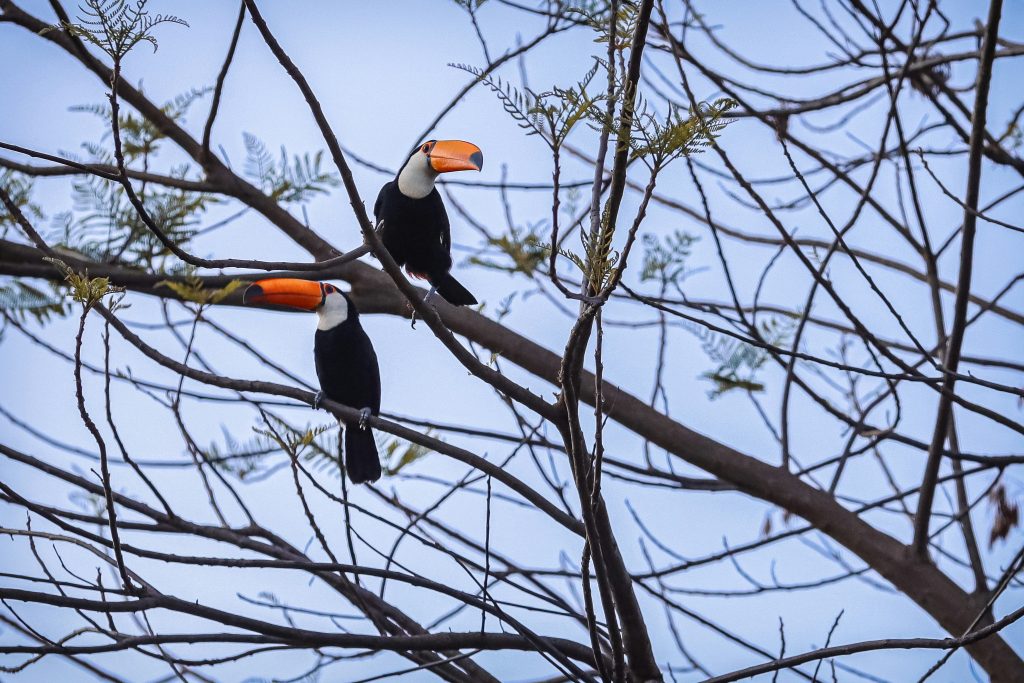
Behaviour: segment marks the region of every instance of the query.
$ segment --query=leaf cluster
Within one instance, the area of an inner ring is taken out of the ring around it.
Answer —
[[[603,63],[596,59],[594,66],[578,81],[568,88],[554,87],[550,90],[539,94],[527,89],[520,90],[498,76],[487,74],[483,69],[467,64],[448,64],[452,67],[474,75],[497,96],[504,109],[527,134],[540,136],[552,150],[559,149],[571,131],[579,122],[592,118],[595,106],[606,99],[606,93],[592,94],[587,91]]]
[[[581,239],[585,257],[585,262],[581,269],[588,281],[590,291],[599,292],[603,290],[608,283],[619,260],[620,253],[612,247],[615,230],[610,224],[607,204],[601,216],[600,228],[593,232],[581,229]]]
[[[181,299],[204,306],[209,305],[215,305],[222,302],[226,298],[241,287],[249,283],[242,280],[233,280],[223,287],[218,289],[205,289],[202,279],[196,276],[192,276],[181,281],[162,280],[156,286],[164,286],[175,292]]]
[[[480,68],[464,64],[448,65],[474,75],[497,96],[504,109],[527,134],[540,136],[553,151],[557,151],[564,143],[571,131],[581,122],[586,122],[594,131],[613,133],[629,145],[631,160],[642,159],[651,167],[659,168],[680,157],[699,152],[708,146],[730,122],[727,114],[738,105],[732,98],[721,98],[684,110],[673,105],[664,116],[655,111],[639,93],[630,113],[628,131],[621,106],[608,108],[609,91],[589,92],[598,72],[612,73],[605,60],[595,59],[594,65],[584,76],[570,87],[556,86],[545,92],[535,93],[528,88],[521,90],[497,76],[488,74]],[[627,85],[618,73],[609,95],[616,102],[627,102]]]
[[[249,133],[244,133],[244,142],[247,154],[245,173],[265,193],[279,203],[288,204],[301,204],[307,202],[317,194],[326,194],[330,188],[340,185],[340,179],[335,171],[323,170],[323,150],[319,151],[312,155],[306,153],[301,156],[296,155],[290,160],[285,148],[281,147],[279,159],[275,160],[261,140]]]
[[[8,169],[0,169],[0,185],[4,190],[16,207],[28,216],[38,219],[43,219],[43,214],[41,207],[30,199],[33,185],[31,178]],[[14,216],[7,212],[6,207],[0,202],[0,237],[6,236],[8,228],[16,224],[16,220]]]
[[[630,140],[631,158],[649,160],[650,165],[660,167],[677,158],[701,152],[713,142],[731,121],[727,117],[729,112],[738,105],[732,98],[720,98],[710,103],[701,101],[696,108],[690,108],[684,116],[680,107],[672,106],[663,119],[644,105],[639,109],[633,125],[633,133]]]
[[[70,289],[72,299],[82,304],[87,308],[93,307],[105,297],[111,295],[124,294],[125,288],[111,284],[108,277],[91,277],[86,273],[78,273],[60,259],[45,256],[43,260],[50,263],[64,274],[64,279]]]
[[[686,273],[686,262],[691,253],[691,247],[700,238],[677,229],[662,241],[658,236],[649,233],[642,236],[642,242],[644,249],[644,258],[640,274],[640,281],[645,282],[655,280],[665,283],[678,283]]]
[[[691,329],[701,340],[703,350],[713,362],[718,364],[714,370],[703,373],[702,377],[713,382],[714,388],[708,392],[709,398],[713,400],[732,390],[738,389],[752,393],[764,391],[765,385],[757,379],[757,374],[769,357],[766,350],[731,337],[714,332],[702,327],[695,326]],[[790,339],[795,322],[787,317],[774,317],[762,321],[758,326],[761,339],[773,346],[781,345]]]
[[[420,445],[395,438],[389,440],[383,449],[384,471],[389,476],[394,476],[406,467],[414,463],[429,454],[432,450]],[[430,435],[432,430],[425,432]]]
[[[170,251],[149,229],[126,197],[122,187],[97,176],[83,176],[73,182],[74,210],[56,215],[56,231],[51,237],[64,246],[99,260],[116,261],[131,266],[163,270],[162,259],[170,255]],[[183,247],[193,238],[201,214],[221,200],[214,195],[142,183],[139,192],[151,217],[174,242]],[[128,112],[119,115],[119,126],[126,165],[148,168],[151,158],[159,151],[159,143],[167,136],[144,117]],[[160,109],[173,120],[181,124],[192,104],[205,95],[207,89],[192,89],[165,103]],[[113,165],[113,155],[103,143],[87,142],[82,145],[91,163]],[[91,113],[109,122],[112,112],[108,103],[73,106],[72,111]],[[167,176],[186,179],[190,173],[190,165],[185,164],[169,169]],[[66,157],[76,156],[65,152]]]
[[[128,0],[85,0],[84,6],[80,5],[80,13],[77,23],[63,21],[55,26],[48,27],[40,33],[63,29],[71,35],[90,43],[104,52],[113,60],[118,61],[137,45],[146,41],[156,51],[159,45],[152,31],[158,25],[168,23],[188,26],[186,21],[174,15],[150,15],[145,8],[147,0],[137,0],[133,3]]]
[[[49,291],[37,287],[21,279],[13,279],[0,282],[0,310],[8,313],[20,322],[24,322],[31,315],[38,323],[47,323],[53,316],[62,317],[69,312],[66,299],[54,286]]]
[[[214,465],[243,479],[259,472],[264,458],[274,453],[283,452],[301,461],[317,472],[329,472],[336,476],[340,475],[340,447],[338,439],[339,431],[336,423],[313,425],[297,428],[275,416],[267,415],[269,423],[266,428],[254,427],[255,437],[246,443],[240,443],[225,432],[225,447],[212,444],[203,453]],[[390,477],[430,453],[430,449],[395,438],[389,438],[380,449],[384,463],[384,472]]]
[[[61,245],[105,261],[116,261],[129,266],[164,271],[163,259],[172,253],[148,227],[127,198],[122,187],[97,176],[87,176],[73,182],[74,210],[57,215],[57,232],[54,236]],[[208,208],[220,202],[217,196],[175,188],[148,188],[143,198],[150,218],[179,246],[184,246],[194,237],[200,217]],[[169,176],[183,178],[187,171],[186,166],[170,170]]]
[[[541,239],[538,227],[534,226],[527,228],[513,226],[507,234],[488,238],[487,245],[497,249],[501,255],[508,258],[509,263],[502,262],[479,255],[470,257],[469,262],[483,267],[510,273],[521,273],[531,277],[541,265],[549,252],[548,247]]]
[[[565,10],[570,16],[575,15],[584,23],[592,28],[597,34],[595,42],[605,44],[611,43],[614,50],[621,53],[630,48],[639,20],[639,5],[631,0],[622,0],[613,15],[611,4],[605,1],[581,0],[573,3]]]
[[[332,429],[332,425],[321,425],[308,427],[302,431],[298,430],[275,418],[270,418],[275,424],[274,429],[254,427],[253,431],[268,442],[276,443],[279,448],[295,458],[304,457],[306,450],[312,450],[318,437]]]
[[[148,119],[130,110],[121,109],[118,118],[118,127],[120,132],[123,154],[127,165],[141,159],[143,160],[157,152],[159,142],[166,138],[166,134]],[[191,89],[164,103],[160,108],[167,117],[179,124],[185,123],[187,112],[194,103],[210,92],[213,88],[206,87]],[[108,103],[71,106],[69,111],[93,114],[109,124],[112,116],[112,109]],[[109,154],[102,153],[100,146],[88,143],[84,146],[95,156],[103,156],[112,161]],[[105,134],[104,139],[109,138],[111,131]]]

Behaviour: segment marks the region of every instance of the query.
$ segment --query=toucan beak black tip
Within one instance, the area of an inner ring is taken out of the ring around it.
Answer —
[[[254,303],[259,298],[263,296],[264,292],[263,288],[257,284],[250,284],[245,290],[243,294],[243,304],[248,305]]]
[[[483,165],[483,156],[481,151],[476,151],[470,155],[470,162],[473,163],[478,171],[482,171]]]

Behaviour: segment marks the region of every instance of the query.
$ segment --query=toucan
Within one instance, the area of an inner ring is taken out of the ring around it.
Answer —
[[[254,282],[244,291],[243,302],[247,304],[267,304],[317,312],[319,319],[315,336],[314,351],[315,366],[321,389],[312,404],[316,409],[324,397],[361,410],[358,424],[343,426],[345,469],[353,483],[374,482],[381,476],[381,466],[373,433],[366,423],[370,415],[377,415],[380,409],[381,389],[378,361],[372,343],[360,324],[357,309],[349,297],[333,284],[289,278],[272,278]]]
[[[458,306],[477,304],[476,298],[449,273],[452,266],[450,222],[439,193],[434,185],[438,174],[455,171],[483,169],[483,154],[476,145],[460,140],[430,140],[417,147],[411,154],[394,180],[384,185],[375,201],[374,212],[380,231],[381,240],[399,266],[404,266],[410,275],[427,280],[431,286],[427,301],[436,292],[451,304]]]

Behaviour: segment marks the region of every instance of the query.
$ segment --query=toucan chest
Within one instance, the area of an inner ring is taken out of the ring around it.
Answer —
[[[329,398],[357,408],[370,407],[377,411],[380,404],[380,383],[378,362],[371,341],[357,321],[349,321],[327,330],[317,330],[314,345],[314,355],[317,374],[321,388]]]
[[[394,181],[384,186],[375,207],[375,214],[378,222],[383,221],[380,237],[399,265],[411,260],[416,261],[428,258],[448,257],[449,220],[441,198],[436,188],[424,198],[411,198],[401,193]]]

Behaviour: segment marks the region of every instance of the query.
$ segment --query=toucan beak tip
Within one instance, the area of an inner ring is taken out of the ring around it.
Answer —
[[[470,162],[475,166],[477,171],[482,171],[483,167],[483,156],[482,151],[477,150],[470,155]]]

